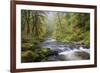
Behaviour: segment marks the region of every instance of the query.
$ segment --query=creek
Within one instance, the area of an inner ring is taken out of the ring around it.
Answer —
[[[60,42],[59,43],[56,39],[50,38],[45,38],[44,42],[41,43],[43,44],[39,45],[43,48],[47,48],[51,50],[52,52],[53,53],[49,55],[47,59],[47,61],[59,61],[74,60],[85,60],[90,59],[90,49],[83,46],[79,44],[71,44]]]

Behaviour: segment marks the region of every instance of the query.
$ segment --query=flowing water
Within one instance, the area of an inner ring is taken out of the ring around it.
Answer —
[[[68,44],[61,42],[59,42],[54,39],[50,38],[46,38],[45,40],[41,45],[41,47],[45,48],[49,48],[53,53],[52,55],[48,56],[48,59],[46,60],[51,61],[59,61],[72,60],[85,60],[90,58],[90,49],[84,48],[82,48],[84,47],[79,45],[73,44]]]

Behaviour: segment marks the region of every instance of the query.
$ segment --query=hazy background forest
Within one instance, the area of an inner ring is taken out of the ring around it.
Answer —
[[[72,60],[89,59],[89,52],[87,51],[79,51],[72,55],[79,56],[76,58],[69,59],[68,57],[67,60],[65,56],[66,55],[62,56],[64,51],[64,55],[65,54],[71,50],[75,49],[79,50],[81,46],[81,48],[85,48],[85,50],[88,50],[90,47],[90,15],[91,14],[87,13],[63,12],[42,11],[26,10],[21,10],[21,62],[37,62],[54,61],[59,61]]]

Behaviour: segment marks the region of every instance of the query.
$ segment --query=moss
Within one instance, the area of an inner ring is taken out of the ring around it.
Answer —
[[[50,50],[48,49],[50,48],[39,48],[41,49],[37,49],[36,52],[38,55],[37,60],[42,61],[46,61],[48,55]]]
[[[41,62],[46,61],[48,55],[50,51],[50,49],[48,48],[41,48],[37,49],[33,50],[35,51],[30,50],[24,51],[21,52],[21,56],[22,62]]]
[[[26,51],[27,50],[32,49],[32,48],[34,45],[30,43],[22,43],[21,47],[22,49],[22,51]]]
[[[41,52],[46,55],[49,53],[50,49],[48,48],[43,48],[42,47]]]
[[[21,62],[32,62],[36,59],[37,55],[37,54],[31,51],[24,51],[26,52],[22,52],[21,55]]]

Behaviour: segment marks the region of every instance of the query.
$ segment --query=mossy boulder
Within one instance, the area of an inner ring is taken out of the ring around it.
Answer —
[[[21,55],[21,62],[34,62],[35,58],[36,60],[37,54],[35,52],[29,51],[24,51],[26,52],[22,52]]]
[[[34,51],[30,50],[24,51],[21,52],[21,56],[22,62],[43,62],[47,60],[47,57],[50,51],[50,49],[48,48],[40,48],[36,49]]]
[[[22,51],[26,51],[32,49],[32,48],[34,45],[35,44],[27,43],[22,43],[21,46]]]
[[[47,57],[49,53],[50,49],[46,48],[43,48],[36,50],[37,55],[38,53],[37,61],[46,61]]]

